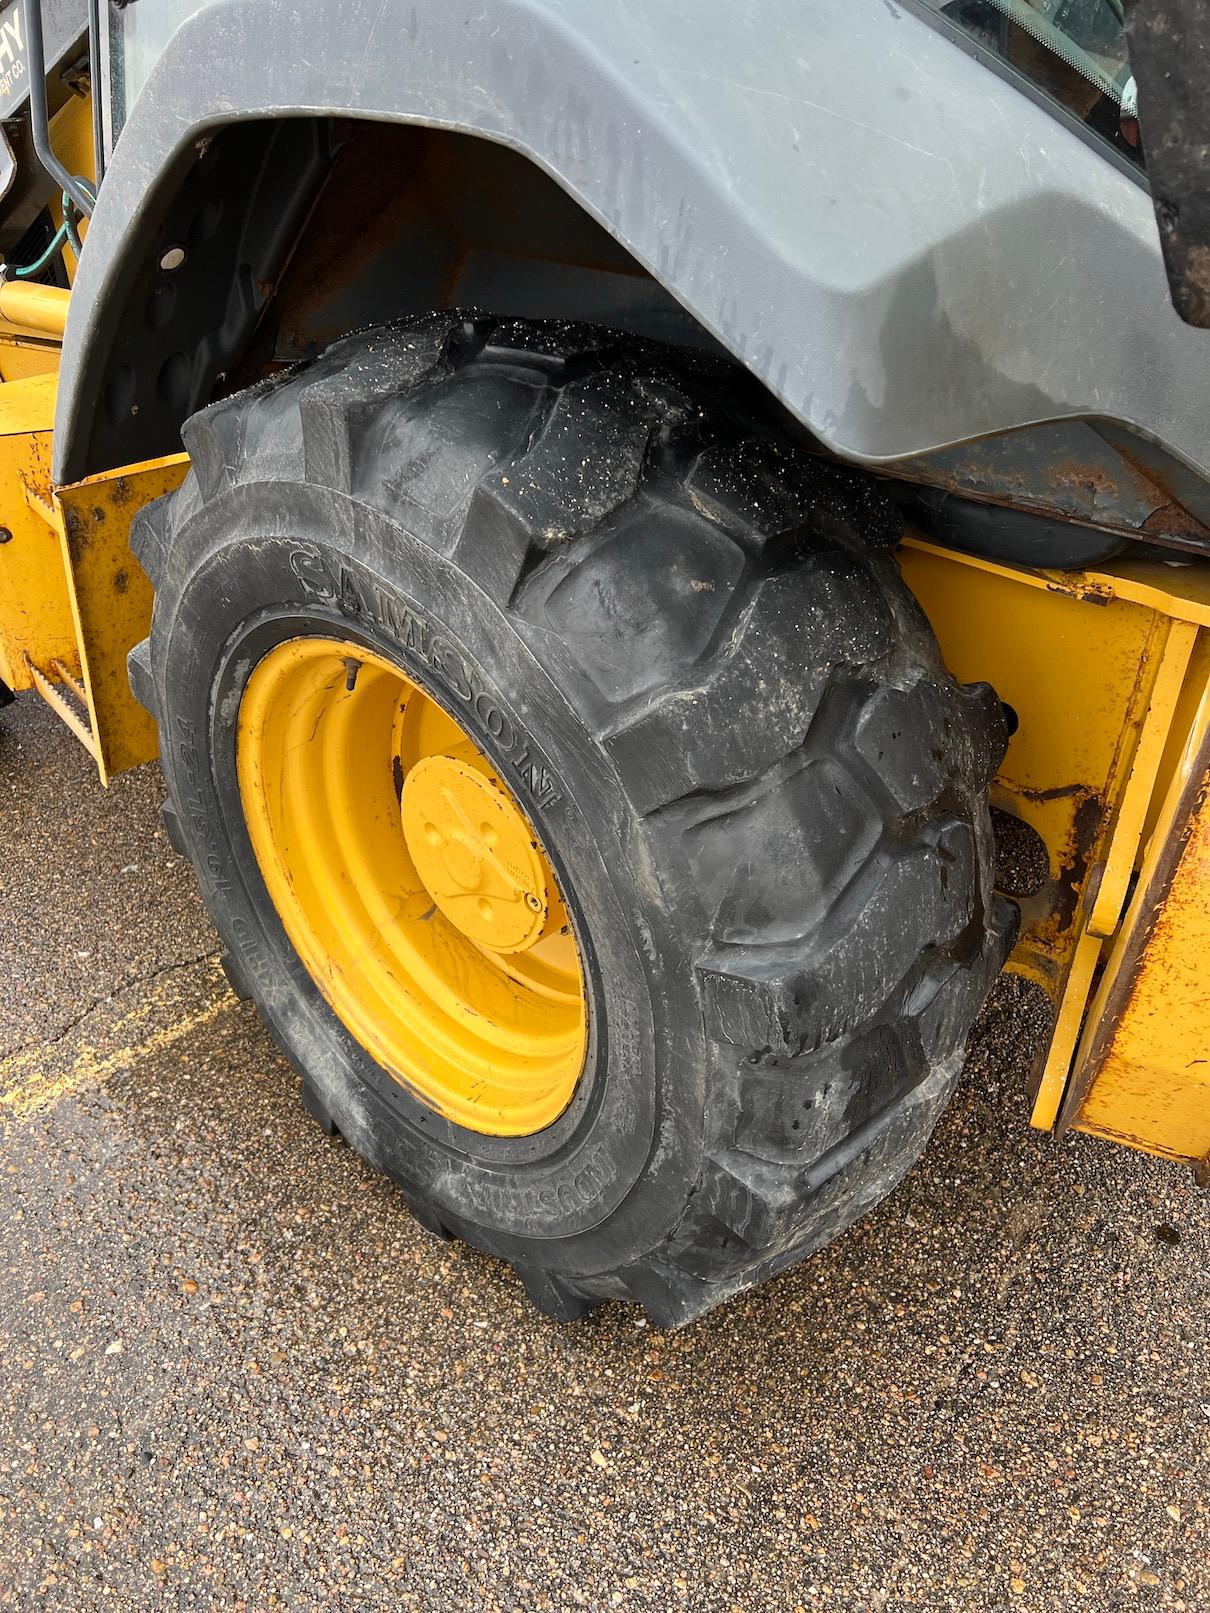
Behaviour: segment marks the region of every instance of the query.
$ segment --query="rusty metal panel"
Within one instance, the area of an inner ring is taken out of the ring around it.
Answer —
[[[1203,1174],[1210,1170],[1210,876],[1210,688],[1206,675],[1210,657],[1204,645],[1193,670],[1202,687],[1199,708],[1155,828],[1133,899],[1092,1004],[1060,1124],[1194,1164]]]
[[[131,696],[125,661],[131,648],[148,633],[152,606],[152,587],[129,549],[130,528],[137,513],[149,502],[178,487],[188,469],[188,456],[177,454],[90,478],[57,491],[57,502],[62,514],[62,538],[94,745],[102,780],[153,758],[159,752],[154,722]]]
[[[27,689],[33,685],[31,665],[52,681],[60,681],[53,667],[57,661],[79,675],[79,662],[62,558],[55,533],[47,527],[30,501],[32,496],[50,500],[51,429],[55,405],[56,377],[47,375],[0,384],[0,678],[12,689]]]
[[[1159,466],[1160,455],[1146,444],[1134,442],[1125,431],[1083,420],[1048,422],[897,462],[883,473],[968,499],[1086,526],[1122,538],[1135,538],[1204,554],[1210,551],[1210,528],[1180,502],[1180,496]]]

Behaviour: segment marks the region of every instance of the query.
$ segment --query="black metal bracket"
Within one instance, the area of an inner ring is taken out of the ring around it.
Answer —
[[[46,65],[40,0],[22,0],[27,69],[29,80],[29,100],[32,140],[35,153],[46,172],[66,195],[81,215],[91,217],[95,200],[88,190],[56,157],[50,141],[48,104],[46,89]],[[98,86],[94,83],[92,87],[95,109]],[[90,62],[93,49],[90,38]],[[90,15],[90,36],[93,32]],[[94,131],[96,114],[94,109]]]
[[[102,11],[101,0],[89,0],[89,70],[94,148],[94,170],[96,187],[98,191],[104,175],[105,160],[104,145],[103,103],[101,80],[101,39]]]
[[[1210,136],[1210,0],[1126,0],[1126,22],[1131,68],[1137,81],[1139,122],[1151,181],[1153,201],[1174,307],[1183,320],[1200,328],[1210,327],[1210,197],[1205,162]]]

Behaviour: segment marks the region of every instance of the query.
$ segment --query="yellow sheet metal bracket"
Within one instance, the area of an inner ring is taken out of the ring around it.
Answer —
[[[1021,899],[1023,930],[1009,967],[1044,987],[1055,1008],[1055,1031],[1037,1083],[1032,1124],[1091,1132],[1205,1169],[1210,1150],[1210,754],[1210,565],[1135,558],[1082,574],[1027,570],[950,552],[910,537],[900,553],[905,575],[930,618],[948,663],[959,678],[990,680],[1020,719],[993,791],[994,805],[1031,825],[1046,846],[1049,878]]]
[[[125,663],[129,648],[146,633],[151,611],[151,587],[128,548],[131,523],[144,504],[179,485],[189,464],[184,454],[132,466],[56,490],[50,486],[50,452],[57,377],[52,372],[0,384],[0,608],[0,678],[14,690],[36,688],[92,754],[103,780],[157,755],[155,725],[129,693]],[[4,293],[54,288],[0,287],[0,314],[8,305]]]
[[[130,529],[141,508],[179,485],[188,469],[188,456],[180,454],[143,462],[57,489],[53,507],[43,513],[59,535],[77,640],[93,750],[103,780],[158,755],[155,722],[132,697],[125,663],[130,649],[147,634],[152,608],[152,589],[129,548]]]

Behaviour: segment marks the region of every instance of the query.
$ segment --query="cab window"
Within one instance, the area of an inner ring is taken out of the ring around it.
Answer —
[[[925,7],[996,60],[1007,65],[1051,101],[1059,105],[1136,166],[1143,166],[1133,79],[1128,65],[1122,0],[922,0]]]

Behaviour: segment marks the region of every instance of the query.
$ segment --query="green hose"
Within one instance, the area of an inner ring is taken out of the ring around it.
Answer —
[[[49,244],[33,263],[19,266],[3,265],[3,278],[27,279],[37,275],[62,251],[65,245],[70,245],[78,259],[82,250],[75,216],[75,206],[65,190],[62,194],[63,221]],[[77,177],[77,182],[92,194],[92,188],[86,180]]]

